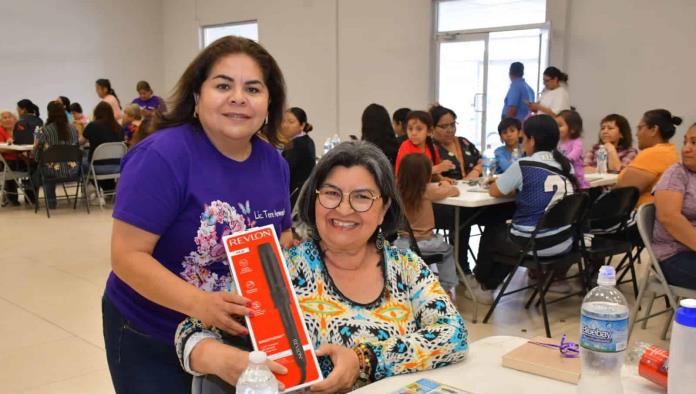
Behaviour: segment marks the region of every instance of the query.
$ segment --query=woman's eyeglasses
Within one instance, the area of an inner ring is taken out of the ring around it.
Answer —
[[[435,126],[445,131],[455,131],[458,124],[459,123],[455,121],[455,122],[444,124],[439,124]]]
[[[378,195],[376,197],[370,190],[355,190],[349,193],[345,193],[336,187],[326,185],[315,191],[318,197],[319,202],[325,209],[335,209],[341,204],[345,195],[347,195],[349,204],[354,211],[359,212],[366,212],[371,208],[375,200],[376,200],[382,197]]]

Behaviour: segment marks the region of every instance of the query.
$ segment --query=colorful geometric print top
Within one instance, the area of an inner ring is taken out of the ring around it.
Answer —
[[[286,255],[290,275],[312,340],[316,349],[323,344],[336,344],[351,348],[365,343],[374,354],[376,363],[373,367],[373,381],[390,376],[436,368],[463,360],[468,349],[468,333],[462,318],[428,267],[413,252],[386,246],[384,252],[385,287],[380,297],[371,304],[358,304],[344,297],[335,286],[325,267],[315,243],[308,241],[289,250]],[[182,358],[186,340],[194,333],[206,330],[197,320],[190,318],[180,324],[176,337],[177,354]],[[327,377],[333,368],[329,357],[319,357],[323,375]],[[220,331],[213,328],[214,337],[220,337]]]
[[[286,256],[290,275],[312,339],[317,348],[322,344],[332,343],[351,348],[364,343],[374,352],[377,363],[373,368],[374,379],[378,380],[390,376],[440,367],[463,359],[468,348],[468,333],[462,318],[428,267],[413,252],[385,246],[384,259],[385,286],[380,298],[368,305],[358,304],[346,298],[335,286],[321,258],[315,243],[308,241],[289,250]],[[322,366],[322,370],[329,372],[330,367]]]

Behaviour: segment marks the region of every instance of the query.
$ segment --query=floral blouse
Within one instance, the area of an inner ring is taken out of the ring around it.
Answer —
[[[337,289],[325,267],[315,242],[310,240],[287,251],[286,258],[291,278],[312,340],[316,348],[323,344],[331,343],[351,348],[364,343],[374,354],[371,380],[379,380],[385,377],[436,368],[463,360],[468,349],[468,333],[463,320],[433,274],[420,258],[410,251],[389,246],[385,247],[383,269],[385,280],[385,286],[379,298],[369,304],[359,304],[348,299]],[[183,360],[185,341],[192,335],[203,330],[202,325],[192,317],[180,324],[175,338],[177,351],[183,366],[189,364]],[[323,375],[327,376],[333,368],[329,357],[319,357]],[[213,328],[214,335],[219,338],[220,332]]]
[[[631,162],[637,156],[638,152],[636,148],[630,147],[626,149],[617,148],[617,152],[621,163],[621,170],[628,166]],[[585,155],[584,160],[584,165],[586,166],[597,167],[596,153],[599,148],[599,144],[595,144]]]

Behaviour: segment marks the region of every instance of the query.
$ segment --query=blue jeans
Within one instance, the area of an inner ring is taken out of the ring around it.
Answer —
[[[132,326],[115,307],[105,294],[102,299],[103,329],[107,359],[113,384],[117,394],[149,394],[156,393],[179,394],[191,394],[192,376],[185,372],[180,366],[173,343],[166,343],[140,332]]]
[[[660,266],[668,283],[672,285],[692,289],[696,289],[696,251],[684,251],[670,257],[660,262]]]

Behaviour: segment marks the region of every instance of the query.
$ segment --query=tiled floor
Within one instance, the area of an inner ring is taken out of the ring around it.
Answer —
[[[101,327],[100,301],[106,277],[110,270],[109,245],[111,225],[110,210],[100,211],[96,206],[88,216],[84,208],[76,210],[62,206],[48,219],[43,211],[36,214],[29,208],[0,208],[0,356],[0,393],[86,393],[93,394],[113,392],[105,358]],[[522,309],[523,295],[503,303],[487,325],[480,322],[488,308],[484,306],[479,307],[479,324],[468,324],[471,340],[493,335],[512,335],[530,337],[543,334],[543,321],[536,309]],[[567,334],[577,337],[580,299],[575,297],[550,307],[553,335]],[[643,340],[666,347],[667,343],[658,338],[665,318],[656,318],[649,323],[647,331],[637,328],[632,340]],[[472,307],[460,291],[458,305],[467,322],[471,321]],[[522,282],[527,275],[521,274],[515,281]],[[630,299],[630,289],[623,288]]]

